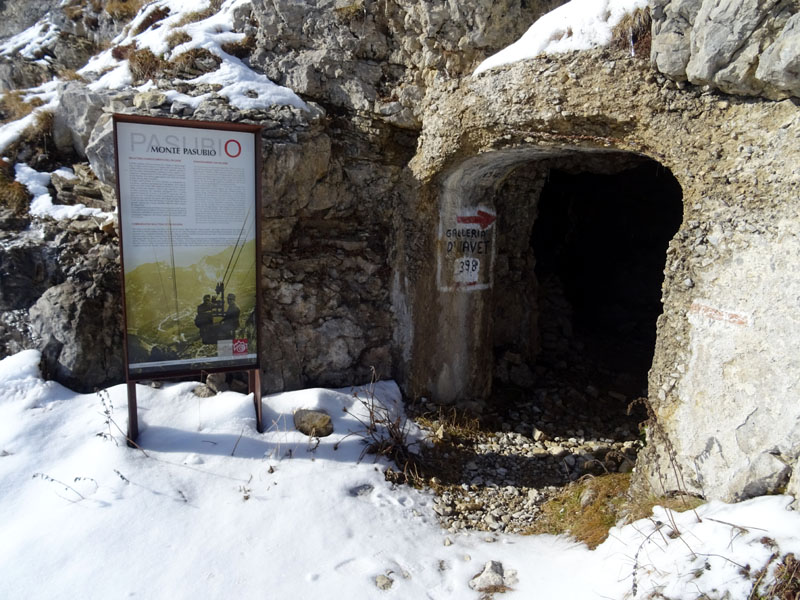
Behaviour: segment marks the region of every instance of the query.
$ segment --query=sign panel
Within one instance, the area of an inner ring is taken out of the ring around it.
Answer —
[[[117,168],[128,378],[240,368],[245,369],[257,367],[258,293],[258,199],[259,126],[252,126],[114,115]]]
[[[459,209],[441,214],[439,224],[437,278],[439,291],[452,291],[456,290],[471,291],[486,289],[492,287],[493,277],[495,213],[490,208],[481,207],[469,209]]]

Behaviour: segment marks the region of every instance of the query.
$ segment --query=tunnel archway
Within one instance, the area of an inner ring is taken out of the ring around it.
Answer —
[[[681,187],[668,169],[653,160],[631,153],[613,152],[601,154],[575,154],[528,163],[515,168],[497,189],[495,200],[498,216],[498,255],[496,260],[492,336],[494,359],[492,404],[526,404],[552,396],[565,412],[580,412],[580,421],[606,426],[605,434],[612,438],[615,429],[633,429],[642,412],[625,419],[630,402],[647,394],[647,378],[654,354],[657,320],[661,312],[661,288],[668,244],[680,226],[683,212]]]

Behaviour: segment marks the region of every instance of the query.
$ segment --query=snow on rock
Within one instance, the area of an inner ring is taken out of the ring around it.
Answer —
[[[50,173],[42,173],[23,163],[17,163],[15,167],[15,180],[25,185],[33,197],[29,210],[30,215],[38,217],[48,217],[56,220],[73,219],[82,216],[93,216],[105,219],[111,218],[111,213],[107,213],[98,208],[87,207],[83,204],[67,205],[58,205],[54,204],[48,188],[50,181]],[[59,173],[70,172],[63,168],[58,170]]]
[[[60,33],[59,29],[53,24],[43,20],[25,30],[10,38],[0,45],[0,55],[7,56],[18,55],[31,60],[37,59],[40,55],[42,50],[51,46],[54,41]]]
[[[577,50],[583,50],[607,45],[611,40],[613,27],[626,15],[638,8],[645,8],[649,0],[572,0],[539,18],[518,41],[486,59],[472,73],[476,75],[489,69],[544,54],[554,54]]]
[[[241,110],[263,108],[273,105],[288,105],[307,110],[308,106],[291,89],[275,84],[265,76],[254,71],[237,58],[222,51],[222,44],[241,41],[245,35],[233,31],[234,10],[248,0],[229,0],[221,5],[221,9],[205,19],[182,25],[178,25],[187,13],[201,11],[208,6],[208,2],[199,3],[182,0],[160,0],[146,6],[131,23],[124,33],[113,40],[113,46],[135,45],[139,49],[147,48],[157,55],[173,59],[181,54],[196,48],[203,48],[223,60],[220,68],[188,82],[195,84],[209,83],[222,85],[219,96],[226,97],[231,105]],[[98,78],[89,87],[95,91],[106,89],[121,89],[133,83],[127,60],[116,60],[109,49],[95,57],[78,72],[89,77],[93,74]],[[158,27],[150,27],[136,35],[131,34],[155,11],[161,11],[169,9],[169,15],[161,20]],[[190,40],[170,50],[168,36],[178,30],[190,36]],[[177,99],[195,107],[203,98],[176,97],[174,92],[170,100]]]

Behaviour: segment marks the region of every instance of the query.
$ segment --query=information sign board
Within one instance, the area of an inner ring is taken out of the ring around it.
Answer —
[[[253,369],[258,367],[259,280],[258,225],[260,217],[260,142],[259,126],[120,115],[114,115],[126,339],[126,365],[128,380],[234,369]]]

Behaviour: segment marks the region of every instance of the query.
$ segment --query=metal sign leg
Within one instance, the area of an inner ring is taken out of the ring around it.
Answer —
[[[128,418],[127,445],[130,447],[136,447],[135,443],[138,437],[139,432],[138,421],[137,401],[136,396],[136,385],[135,381],[128,381],[127,384],[128,408]]]
[[[262,402],[261,396],[260,373],[260,369],[253,369],[248,371],[249,392],[254,394],[254,401],[258,433],[263,433],[264,429],[263,425]]]

